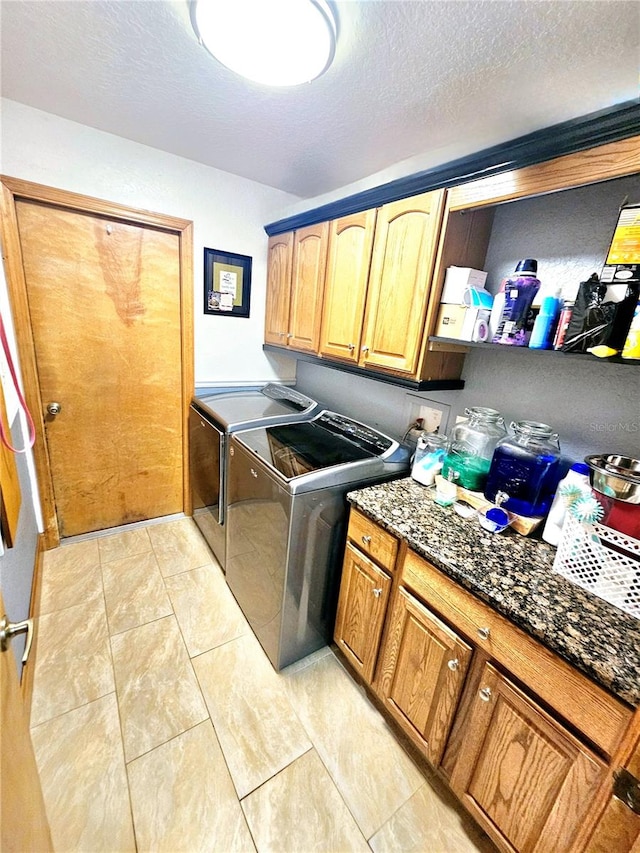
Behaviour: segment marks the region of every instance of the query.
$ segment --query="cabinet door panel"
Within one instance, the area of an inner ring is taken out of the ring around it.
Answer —
[[[452,773],[451,784],[469,810],[494,837],[521,853],[552,853],[569,849],[592,797],[605,772],[604,765],[585,747],[502,675],[490,664],[486,664],[477,698],[472,708],[467,732],[466,747]]]
[[[266,302],[265,327],[265,343],[286,346],[288,326],[294,233],[290,233],[274,236],[269,239],[268,250],[267,295]]]
[[[367,682],[372,682],[391,585],[390,577],[369,560],[348,542],[345,553],[334,639],[353,666]]]
[[[429,290],[432,278],[438,235],[443,212],[444,190],[439,190],[382,206],[378,214],[362,344],[361,363],[367,366],[387,368],[411,374],[416,373],[421,344]]]
[[[289,311],[288,336],[288,345],[294,348],[317,353],[319,344],[328,239],[329,226],[326,222],[307,227],[296,232],[294,241],[291,294]]]
[[[438,764],[442,756],[472,655],[471,647],[401,587],[398,592],[384,654],[381,679],[381,691],[386,705],[434,764]]]
[[[356,363],[358,360],[376,217],[376,209],[340,218],[330,223],[329,245],[320,347],[320,354]]]

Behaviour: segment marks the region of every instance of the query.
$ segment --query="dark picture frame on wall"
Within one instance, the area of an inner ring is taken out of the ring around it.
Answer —
[[[208,248],[204,248],[204,313],[210,315],[244,317],[248,319],[250,310],[250,301],[252,257]]]

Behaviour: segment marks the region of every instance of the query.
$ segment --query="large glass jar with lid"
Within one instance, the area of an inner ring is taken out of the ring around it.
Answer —
[[[533,421],[524,420],[510,423],[513,434],[502,439],[495,448],[485,490],[485,497],[494,503],[498,492],[503,492],[509,497],[501,504],[506,510],[528,517],[542,516],[548,513],[559,479],[560,446],[558,436],[549,425]]]
[[[442,476],[472,491],[482,491],[485,485],[494,449],[498,441],[507,434],[502,415],[494,409],[482,407],[472,407],[464,409],[469,420],[457,424],[453,429],[447,453],[443,465]]]

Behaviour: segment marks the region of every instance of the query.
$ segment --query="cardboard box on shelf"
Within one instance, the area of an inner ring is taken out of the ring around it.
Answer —
[[[447,268],[442,292],[441,303],[454,304],[463,304],[465,291],[470,287],[480,288],[484,288],[487,276],[486,272],[472,268],[452,266]]]
[[[491,311],[461,305],[441,304],[435,331],[435,336],[457,339],[463,341],[486,341],[488,337],[488,323]]]
[[[460,339],[463,324],[465,316],[467,310],[466,306],[459,304],[441,304],[439,312],[435,332],[436,336],[456,339]]]

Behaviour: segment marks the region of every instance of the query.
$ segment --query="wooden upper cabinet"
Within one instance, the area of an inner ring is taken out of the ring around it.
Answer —
[[[554,719],[488,662],[484,668],[465,734],[465,746],[452,773],[451,785],[469,811],[504,849],[528,853],[556,853],[569,850],[590,805],[594,793],[606,772],[603,763]]]
[[[388,369],[408,374],[416,374],[422,341],[425,316],[443,210],[445,190],[437,190],[385,205],[378,212],[360,357],[360,362],[363,366]]]
[[[265,343],[275,344],[285,346],[287,339],[291,285],[294,233],[291,232],[271,237],[268,244],[268,261],[266,307],[265,324]]]
[[[329,244],[320,346],[320,353],[325,356],[337,358],[354,363],[358,363],[366,297],[377,210],[373,209],[340,218],[330,223]]]
[[[287,344],[294,348],[317,353],[319,345],[329,228],[329,223],[325,222],[310,226],[295,232]]]
[[[379,691],[387,708],[435,766],[439,765],[453,721],[472,656],[472,647],[401,586],[395,602],[379,674]]]

